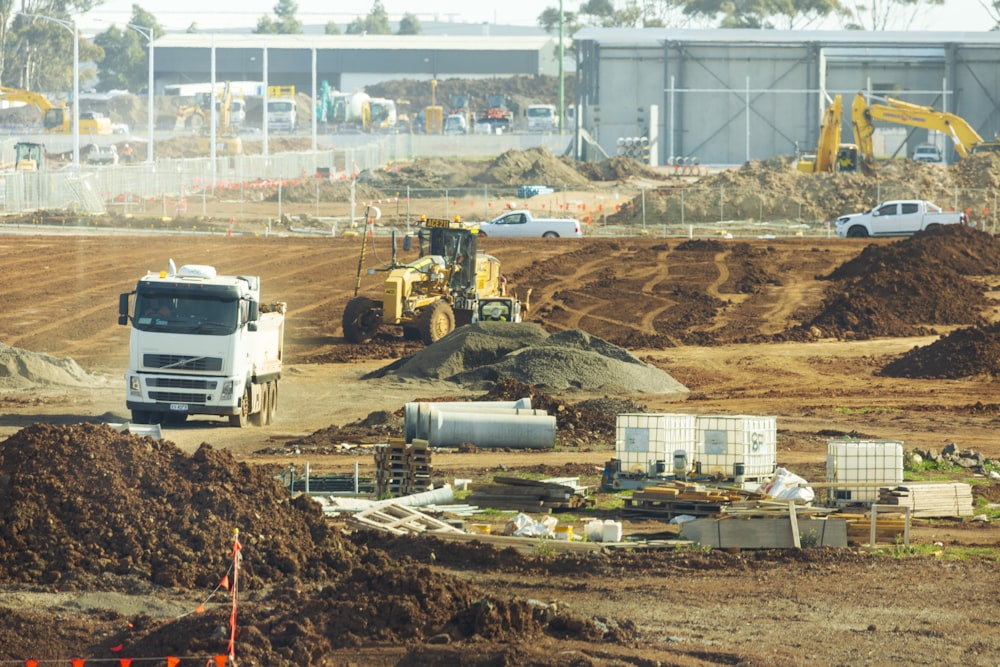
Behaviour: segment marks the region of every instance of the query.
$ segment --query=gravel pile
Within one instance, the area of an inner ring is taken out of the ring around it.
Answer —
[[[539,325],[532,323],[513,324],[490,322],[481,322],[459,328],[435,344],[372,373],[368,377],[388,377],[441,380],[460,384],[469,388],[486,388],[508,379],[553,390],[568,390],[643,393],[687,393],[687,389],[665,372],[641,361],[626,350],[580,330],[569,330],[550,335]]]
[[[0,344],[0,389],[24,389],[42,386],[95,387],[102,384],[103,380],[87,373],[72,358],[57,358],[47,354],[29,351]]]

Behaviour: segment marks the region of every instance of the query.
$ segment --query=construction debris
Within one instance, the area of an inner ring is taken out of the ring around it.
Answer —
[[[393,503],[369,509],[352,515],[349,519],[349,523],[353,525],[372,529],[397,535],[415,534],[427,532],[444,532],[463,533],[461,529],[414,508]]]
[[[974,510],[971,485],[962,483],[918,483],[888,488],[880,488],[878,492],[878,505],[895,505],[911,508],[911,516],[919,518],[942,517],[962,517],[973,516]]]
[[[376,496],[381,497],[398,497],[426,491],[431,488],[431,453],[426,440],[416,439],[409,444],[397,439],[391,439],[387,445],[375,448],[376,486]]]
[[[530,512],[546,512],[567,510],[590,506],[594,503],[587,495],[589,489],[579,485],[579,478],[561,478],[557,480],[531,480],[511,477],[495,476],[492,484],[475,484],[472,493],[466,498],[468,502],[497,509]]]
[[[739,489],[731,488],[710,488],[700,484],[689,482],[675,481],[650,487],[634,492],[631,498],[626,498],[622,512],[623,516],[644,516],[669,519],[682,514],[697,516],[712,516],[721,514],[724,508],[736,506],[753,507],[753,503],[747,500],[747,495]]]

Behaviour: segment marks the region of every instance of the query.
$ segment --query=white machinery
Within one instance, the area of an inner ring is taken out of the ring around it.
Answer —
[[[259,276],[219,276],[213,266],[185,265],[178,270],[171,259],[168,270],[149,274],[139,280],[134,291],[119,296],[119,325],[131,325],[128,370],[126,374],[126,405],[131,411],[133,423],[183,422],[191,413],[227,416],[231,426],[264,425],[271,423],[277,406],[278,385],[282,367],[285,303],[261,304]]]

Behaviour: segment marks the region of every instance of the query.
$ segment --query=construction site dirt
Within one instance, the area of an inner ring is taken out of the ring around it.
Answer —
[[[292,500],[273,476],[290,465],[329,473],[371,469],[371,452],[337,447],[399,435],[406,401],[481,398],[486,391],[438,378],[365,376],[425,347],[386,327],[371,343],[351,346],[341,339],[341,311],[354,293],[360,238],[217,232],[212,234],[8,234],[1,238],[4,320],[0,327],[0,438],[0,661],[181,657],[186,666],[226,652],[231,602],[217,587],[232,560],[233,528],[240,530],[244,571],[235,645],[236,663],[246,665],[616,665],[995,664],[1000,644],[993,615],[998,530],[988,521],[918,520],[911,536],[914,545],[730,552],[693,547],[562,555],[540,546],[533,555],[424,537],[391,537],[329,521],[305,498]],[[616,410],[776,416],[778,427],[777,463],[815,482],[823,477],[827,439],[840,436],[902,440],[907,448],[939,450],[951,443],[998,460],[1000,332],[1000,241],[974,228],[957,226],[898,240],[792,238],[700,239],[595,238],[546,240],[482,239],[479,248],[500,258],[513,290],[532,293],[527,321],[552,332],[579,330],[627,350],[685,385],[686,394],[634,393],[620,389],[501,386],[497,391],[529,391],[560,423],[557,446],[550,451],[475,450],[434,453],[435,480],[483,479],[522,472],[596,480],[614,449],[613,421]],[[118,324],[118,299],[145,271],[164,269],[171,258],[178,263],[211,264],[222,273],[262,276],[263,299],[288,302],[281,398],[273,425],[238,429],[210,416],[164,427],[164,442],[116,432],[102,424],[128,421],[123,375],[128,356],[128,328]],[[672,532],[666,522],[625,521],[625,533],[659,536]],[[983,502],[1000,502],[998,483],[966,475]],[[559,520],[577,524],[616,515],[599,505]],[[380,275],[361,274],[361,293],[378,293]]]

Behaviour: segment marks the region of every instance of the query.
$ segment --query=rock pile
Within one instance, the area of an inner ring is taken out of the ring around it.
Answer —
[[[966,470],[971,473],[982,474],[987,473],[987,466],[992,467],[996,466],[996,462],[989,459],[979,452],[969,449],[960,449],[956,443],[950,443],[938,452],[931,450],[916,448],[908,452],[906,456],[907,462],[910,467],[918,466],[925,461],[933,462],[939,466],[955,466]]]

